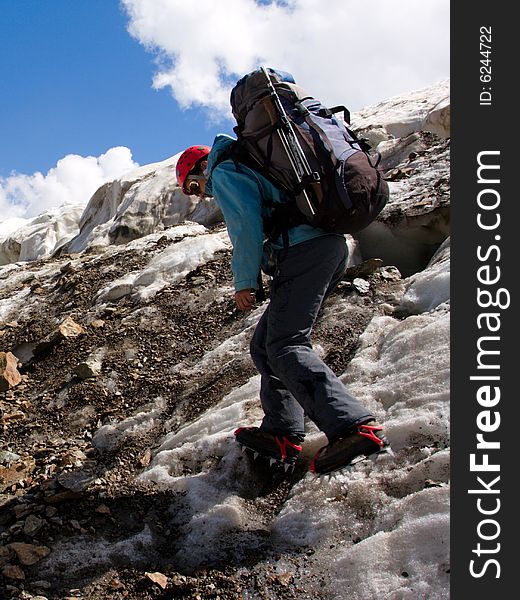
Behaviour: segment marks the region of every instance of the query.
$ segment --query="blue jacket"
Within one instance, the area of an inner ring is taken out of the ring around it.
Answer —
[[[256,289],[258,275],[262,261],[264,236],[263,225],[263,218],[268,216],[270,209],[262,203],[263,198],[276,202],[287,201],[285,194],[274,186],[262,175],[243,165],[238,169],[232,159],[224,160],[213,169],[219,158],[235,140],[229,136],[220,133],[215,139],[212,149],[208,157],[208,180],[206,184],[206,193],[213,196],[221,209],[224,216],[233,248],[232,268],[235,290]],[[291,246],[325,234],[325,232],[306,224],[302,224],[289,230],[289,245]],[[282,240],[272,245],[279,250],[283,247]]]

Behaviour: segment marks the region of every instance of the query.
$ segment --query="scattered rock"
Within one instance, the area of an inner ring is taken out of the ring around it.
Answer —
[[[402,276],[399,270],[394,266],[390,266],[382,268],[378,271],[379,275],[384,279],[390,281],[398,281],[402,279]]]
[[[17,454],[9,451],[2,450],[1,452],[0,450],[0,465],[9,466],[14,462],[18,461],[20,459],[20,455]]]
[[[366,294],[369,292],[370,288],[370,283],[364,279],[360,278],[355,278],[352,284],[355,289],[361,294]]]
[[[154,583],[158,585],[162,589],[166,589],[166,588],[168,584],[168,578],[164,575],[161,573],[157,572],[151,573],[147,572],[146,571],[145,576]]]
[[[42,580],[38,580],[40,581],[36,581],[32,584],[34,588],[38,589],[42,589],[46,590],[51,588],[53,586],[48,581]]]
[[[80,363],[73,369],[73,373],[80,379],[83,380],[96,377],[100,374],[101,370],[101,364],[97,362],[93,361],[87,361]]]
[[[18,580],[25,580],[25,574],[23,570],[20,566],[16,565],[8,565],[2,568],[2,572],[3,576],[9,579]]]
[[[46,523],[46,521],[34,515],[29,515],[25,521],[23,530],[25,534],[29,536],[29,537],[33,537],[43,528]]]
[[[15,516],[16,519],[19,520],[24,518],[31,513],[31,506],[26,504],[18,504],[12,508],[12,511]]]
[[[379,268],[383,266],[383,260],[377,258],[373,258],[364,261],[357,265],[351,267],[346,270],[343,280],[352,281],[357,278],[365,278],[371,275]]]
[[[409,178],[415,173],[415,169],[411,167],[404,167],[400,168],[396,168],[389,171],[385,174],[385,179],[388,181],[396,181],[404,179]]]
[[[444,483],[442,482],[436,481],[429,479],[428,478],[425,482],[425,488],[439,487],[443,487],[444,485]]]
[[[22,380],[21,374],[19,373],[17,368],[18,364],[18,360],[16,356],[10,352],[0,352],[0,391],[6,391],[18,385]]]
[[[83,380],[97,377],[101,372],[103,359],[106,352],[106,348],[99,348],[91,353],[86,360],[80,363],[73,369],[73,373],[80,379]]]
[[[96,508],[96,512],[100,514],[105,514],[110,515],[111,513],[110,508],[107,506],[103,504],[102,504]]]
[[[276,582],[285,587],[287,587],[291,582],[294,576],[294,573],[288,572],[284,572],[282,573],[278,573],[272,576],[272,580]]]
[[[85,329],[80,325],[74,321],[71,317],[67,317],[60,325],[57,329],[63,338],[73,338],[85,333]]]
[[[82,492],[86,490],[90,484],[94,481],[95,477],[90,473],[80,472],[73,472],[61,474],[58,478],[58,482],[65,488],[77,494]]]
[[[16,411],[12,412],[7,412],[1,415],[1,421],[5,424],[9,424],[9,422],[17,420],[21,420],[25,418],[25,414],[21,411]]]
[[[45,511],[46,517],[51,518],[55,516],[57,514],[58,510],[53,506],[48,506]]]
[[[0,567],[6,566],[8,565],[10,561],[10,557],[11,553],[10,553],[9,549],[3,546],[0,546]],[[1,516],[0,518],[0,524],[1,522]]]
[[[9,488],[9,487],[17,485],[25,480],[35,468],[35,462],[31,459],[26,460],[21,460],[8,467],[0,466],[0,494]]]
[[[35,564],[50,554],[50,549],[45,546],[38,546],[21,542],[15,542],[8,545],[8,548],[12,549],[16,554],[18,559],[22,565],[29,566]]]
[[[67,317],[58,327],[58,328],[38,343],[34,349],[34,356],[38,355],[48,350],[61,341],[65,339],[74,338],[86,333],[85,329],[80,325],[74,321],[71,317]]]
[[[147,449],[144,454],[139,460],[139,464],[143,467],[145,467],[149,465],[151,460],[151,450]]]
[[[72,262],[68,262],[60,268],[60,273],[63,274],[71,274],[76,272],[76,270]]]
[[[81,467],[87,459],[86,454],[81,450],[77,448],[73,448],[68,450],[61,458],[61,463],[65,466]]]
[[[115,578],[108,582],[108,586],[112,589],[116,590],[120,589],[124,589],[125,586],[124,585],[119,579]]]

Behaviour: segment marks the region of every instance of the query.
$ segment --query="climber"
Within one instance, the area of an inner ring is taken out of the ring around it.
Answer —
[[[334,373],[314,352],[311,343],[311,332],[321,306],[343,276],[346,267],[348,251],[344,234],[330,234],[306,224],[300,224],[288,230],[288,244],[281,239],[265,242],[264,225],[271,215],[271,204],[287,202],[287,198],[282,191],[256,170],[227,157],[234,138],[221,134],[216,137],[213,147],[191,146],[182,153],[177,164],[177,180],[184,193],[214,197],[222,211],[233,247],[232,268],[234,280],[236,306],[242,311],[251,311],[255,305],[260,269],[272,277],[270,288],[270,301],[259,321],[250,344],[251,357],[261,376],[260,399],[264,414],[260,427],[241,427],[234,432],[238,442],[256,453],[282,463],[293,464],[301,452],[304,438],[304,416],[309,417],[327,437],[329,443],[319,450],[311,462],[311,471],[319,474],[332,472],[349,464],[356,457],[384,451],[388,443],[374,417],[347,389]]]

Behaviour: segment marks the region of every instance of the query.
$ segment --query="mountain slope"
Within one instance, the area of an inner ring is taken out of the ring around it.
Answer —
[[[117,181],[98,190],[83,214],[76,234],[50,256],[0,267],[0,350],[16,355],[23,380],[0,394],[2,441],[0,448],[0,566],[5,597],[22,598],[22,589],[51,599],[80,594],[84,598],[347,598],[448,598],[449,570],[449,141],[425,130],[429,112],[444,111],[435,121],[445,123],[449,108],[445,86],[389,101],[362,113],[364,132],[379,144],[393,198],[378,221],[355,240],[350,237],[351,263],[345,279],[325,306],[314,335],[315,347],[355,394],[383,421],[395,453],[329,478],[313,478],[302,463],[293,474],[271,478],[253,468],[235,445],[232,434],[235,426],[256,424],[262,416],[258,402],[259,381],[248,353],[248,341],[265,305],[244,316],[233,307],[229,240],[214,206],[183,196],[171,183],[171,161],[144,168],[127,179],[130,187]],[[309,423],[304,452],[306,460],[327,440]],[[410,131],[396,128],[395,112],[389,122],[399,138],[385,130],[385,114],[397,104]],[[169,579],[165,591],[145,573],[161,572]],[[197,224],[185,218],[204,214]]]

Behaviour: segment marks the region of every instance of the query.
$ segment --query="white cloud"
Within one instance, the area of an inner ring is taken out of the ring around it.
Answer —
[[[131,151],[125,147],[113,147],[97,158],[92,156],[86,157],[70,154],[58,161],[56,166],[50,169],[46,175],[39,172],[30,175],[14,173],[7,177],[0,177],[0,220],[33,217],[50,208],[65,204],[86,204],[92,195],[103,183],[115,179],[138,165],[132,159]]]
[[[128,31],[148,49],[157,54],[157,69],[153,85],[158,88],[170,87],[173,95],[181,107],[202,106],[221,117],[229,114],[229,90],[238,78],[262,63],[292,72],[297,82],[328,104],[346,103],[351,109],[357,109],[401,93],[424,87],[449,76],[449,0],[401,0],[397,3],[386,0],[295,0],[263,2],[252,0],[199,0],[195,3],[184,0],[121,0],[129,16]]]

